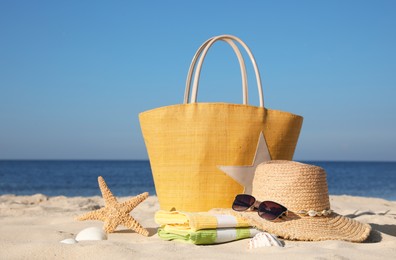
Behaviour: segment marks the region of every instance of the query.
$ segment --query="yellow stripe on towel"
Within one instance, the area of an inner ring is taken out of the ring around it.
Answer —
[[[250,225],[245,221],[240,218],[234,216],[228,215],[222,215],[214,214],[206,212],[190,212],[168,211],[161,210],[156,212],[155,216],[155,220],[158,225],[162,226],[169,225],[177,227],[179,229],[184,229],[193,231],[205,229],[227,228],[240,227],[249,227]]]

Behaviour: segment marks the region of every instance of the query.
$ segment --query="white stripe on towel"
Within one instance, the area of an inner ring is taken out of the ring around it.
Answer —
[[[237,235],[236,230],[235,228],[231,229],[217,229],[217,234],[216,238],[215,243],[222,243],[236,240],[237,239]]]
[[[231,227],[235,227],[237,226],[237,222],[236,217],[229,215],[214,215],[217,219],[217,228],[224,228]]]

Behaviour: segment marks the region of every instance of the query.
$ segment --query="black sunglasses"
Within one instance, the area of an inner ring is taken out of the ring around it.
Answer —
[[[257,210],[260,217],[267,220],[274,220],[280,217],[287,212],[287,208],[275,202],[271,201],[265,201],[261,202],[257,201],[253,196],[246,194],[240,194],[236,196],[232,206],[232,209],[236,211]]]

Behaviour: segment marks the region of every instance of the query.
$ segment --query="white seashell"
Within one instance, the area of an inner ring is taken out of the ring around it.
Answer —
[[[107,235],[104,231],[103,229],[95,227],[92,227],[84,229],[78,233],[76,237],[76,241],[91,240],[107,240]]]
[[[308,213],[309,216],[313,217],[317,215],[317,212],[313,210],[309,210]]]
[[[297,212],[297,214],[306,215],[313,217],[317,216],[319,217],[324,216],[328,216],[333,212],[330,208],[329,210],[324,210],[320,211],[310,210],[308,212],[304,210],[301,210]]]
[[[253,238],[249,240],[248,245],[248,249],[258,248],[263,247],[268,247],[272,246],[283,247],[283,244],[278,240],[276,236],[273,235],[266,232],[263,232],[256,234]]]
[[[67,238],[69,239],[65,239],[61,241],[60,242],[60,243],[69,244],[74,244],[79,243],[73,238]]]

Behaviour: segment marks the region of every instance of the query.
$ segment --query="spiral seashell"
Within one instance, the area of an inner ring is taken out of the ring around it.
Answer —
[[[275,235],[270,234],[266,232],[261,232],[257,234],[253,237],[253,238],[249,240],[248,245],[248,249],[258,248],[263,247],[269,247],[274,246],[279,247],[283,247],[283,244],[279,241]]]

